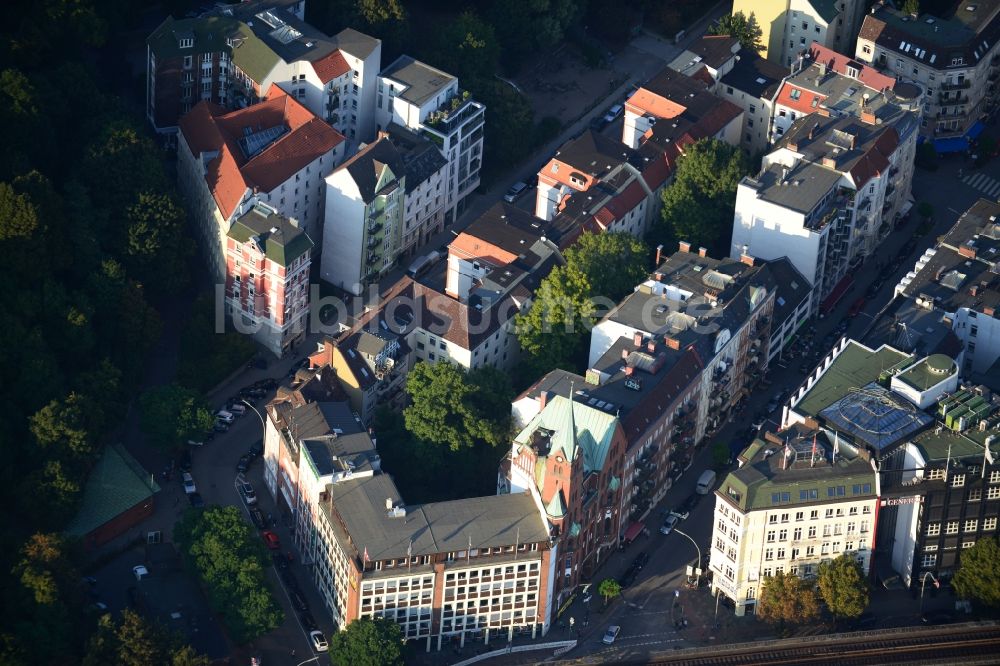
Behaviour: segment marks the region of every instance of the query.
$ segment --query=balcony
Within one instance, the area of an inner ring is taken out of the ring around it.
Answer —
[[[445,135],[449,135],[455,131],[466,121],[481,113],[484,107],[473,99],[468,91],[460,91],[459,93],[442,104],[437,111],[430,112],[423,123],[430,128]]]
[[[940,85],[941,90],[961,90],[971,88],[971,80],[967,79],[964,79],[960,81],[945,81]]]
[[[368,224],[367,231],[369,236],[373,236],[379,233],[383,229],[383,225],[379,222],[376,222]]]
[[[946,92],[941,92],[939,95],[939,102],[943,105],[954,105],[965,104],[969,102],[969,96],[959,93],[953,96]]]
[[[335,111],[339,110],[339,104],[340,100],[339,95],[333,95],[327,102],[326,107],[327,111]]]

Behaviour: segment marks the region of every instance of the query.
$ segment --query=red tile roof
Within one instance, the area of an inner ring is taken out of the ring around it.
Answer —
[[[702,67],[690,76],[697,80],[699,80],[710,86],[716,83],[711,74],[706,66],[702,66]]]
[[[814,112],[825,100],[827,96],[818,94],[803,88],[799,88],[787,81],[781,85],[776,101],[776,105],[784,106],[801,113],[806,114]],[[792,98],[792,92],[796,90],[800,91],[798,99]],[[817,100],[815,106],[813,103],[814,98]]]
[[[343,136],[314,115],[300,103],[273,85],[268,98],[260,103],[228,113],[220,106],[202,101],[180,120],[180,130],[196,159],[204,152],[218,152],[217,156],[207,164],[206,181],[224,217],[230,217],[246,191],[255,188],[269,193],[313,161],[332,150],[344,140]],[[244,128],[267,128],[285,124],[290,130],[261,152],[247,160],[238,142],[244,135]]]
[[[895,128],[889,126],[881,134],[872,146],[870,150],[853,165],[849,172],[858,190],[874,176],[887,171],[890,166],[889,158],[898,146],[899,136]]]
[[[847,75],[847,65],[851,64],[860,71],[857,80],[866,86],[877,91],[894,88],[896,79],[879,72],[874,68],[847,56],[834,51],[814,41],[809,50],[811,58],[816,62],[826,64],[830,70],[843,75]]]
[[[312,62],[313,67],[317,75],[323,84],[325,84],[351,70],[340,50],[334,50],[324,57]]]

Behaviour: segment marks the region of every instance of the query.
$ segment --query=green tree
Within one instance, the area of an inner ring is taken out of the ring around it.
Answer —
[[[952,580],[952,585],[958,597],[977,601],[985,606],[995,608],[1000,607],[1000,578],[996,575],[1000,568],[1000,547],[996,537],[982,536],[972,548],[961,550],[960,565]]]
[[[128,260],[129,272],[145,284],[150,285],[160,296],[173,294],[186,285],[188,278],[187,263],[194,250],[185,226],[185,213],[178,203],[168,194],[144,192],[139,194],[136,202],[126,210],[127,226],[124,253]],[[163,266],[169,266],[170,270],[163,270]]]
[[[591,296],[604,296],[616,302],[633,291],[634,287],[647,276],[648,270],[649,250],[645,244],[628,233],[613,232],[611,233],[585,233],[564,253],[567,268],[579,270],[586,278],[591,287]]]
[[[402,644],[403,638],[399,625],[394,621],[380,617],[355,619],[342,631],[336,633],[330,642],[330,661],[335,666],[402,666],[403,662]]]
[[[170,661],[170,666],[209,666],[211,662],[205,655],[198,654],[190,645],[185,645],[173,651]]]
[[[38,225],[38,214],[28,195],[16,193],[8,183],[0,183],[0,242],[14,238],[29,238],[35,231]]]
[[[674,182],[663,191],[662,222],[654,229],[653,236],[655,240],[668,246],[679,240],[685,240],[696,246],[705,246],[718,255],[728,255],[737,185],[748,172],[747,158],[741,150],[716,139],[703,139],[687,147],[679,159]]]
[[[387,22],[394,21],[404,21],[406,13],[404,8],[399,0],[358,0],[357,4],[361,16],[370,26],[375,27]]]
[[[711,453],[713,469],[719,470],[727,466],[730,460],[730,454],[729,445],[723,441],[717,441],[712,444]]]
[[[494,447],[506,442],[510,429],[509,412],[500,407],[513,396],[505,377],[490,367],[469,372],[449,362],[441,361],[434,364],[419,361],[410,372],[407,378],[406,390],[413,402],[403,411],[407,430],[418,438],[449,447],[453,451],[472,446],[479,440]]]
[[[17,572],[22,585],[31,592],[36,604],[49,605],[68,602],[68,596],[79,578],[77,571],[69,556],[64,538],[57,534],[46,534],[38,533],[31,536],[22,549],[22,558],[17,568]]]
[[[850,555],[845,553],[831,562],[821,562],[818,573],[818,583],[820,595],[833,615],[839,619],[856,618],[863,613],[869,602],[869,584],[859,563]]]
[[[107,213],[100,220],[105,224],[130,207],[136,200],[137,193],[144,191],[165,191],[169,185],[155,145],[125,116],[110,121],[102,133],[91,145],[84,161],[81,176],[96,206]]]
[[[72,393],[65,400],[54,400],[30,417],[30,428],[35,440],[40,446],[56,455],[74,454],[78,456],[88,456],[92,454],[94,446],[92,432],[88,419],[99,416],[93,412],[96,408],[92,401],[76,393]]]
[[[168,384],[151,389],[140,397],[141,427],[154,445],[166,451],[172,451],[182,447],[188,439],[199,437],[212,428],[213,420],[212,414],[204,400],[197,392],[176,384]]]
[[[743,48],[749,51],[760,53],[765,49],[762,40],[763,32],[753,12],[747,17],[741,10],[732,14],[723,16],[709,29],[709,34],[718,35],[728,35],[737,39]]]
[[[933,205],[926,201],[923,201],[918,204],[917,209],[919,215],[925,220],[929,220],[934,214],[934,209]]]
[[[147,623],[145,619],[133,610],[127,609],[122,612],[121,621],[115,633],[118,647],[116,663],[125,666],[147,666],[166,663],[169,643],[166,634],[159,625]]]
[[[534,376],[538,376],[558,367],[576,367],[586,342],[584,333],[594,324],[596,307],[589,299],[593,289],[586,275],[578,269],[567,266],[557,266],[541,283],[534,295],[528,312],[518,314],[515,319],[516,331],[525,363],[532,369]]]
[[[598,589],[599,594],[604,598],[605,606],[613,599],[619,596],[622,590],[621,586],[616,580],[609,578],[602,581],[599,586]]]
[[[497,71],[501,52],[493,26],[482,19],[473,11],[466,11],[444,23],[442,27],[429,36],[430,45],[427,57],[429,62],[434,62],[435,66],[458,77],[464,87],[478,86],[493,79]]]
[[[116,627],[112,615],[106,613],[99,617],[96,630],[88,639],[85,653],[82,662],[83,666],[104,666],[117,662],[120,647],[116,633]]]
[[[920,4],[919,0],[903,0],[902,7],[903,13],[914,16],[918,16],[920,12]]]
[[[283,614],[268,588],[264,572],[265,558],[263,545],[234,506],[208,508],[204,511],[189,510],[174,527],[174,540],[181,545],[187,563],[198,576],[207,590],[210,604],[222,618],[234,640],[243,644],[272,630],[283,622]]]
[[[491,5],[488,17],[490,21],[496,28],[498,37],[504,49],[503,53],[508,69],[515,71],[534,53],[547,48],[562,41],[568,28],[579,15],[581,4],[575,0],[495,0]]]
[[[224,328],[224,321],[216,308],[222,308],[221,299],[217,302],[211,293],[204,293],[195,300],[190,318],[181,334],[177,379],[182,384],[207,393],[233,372],[243,366],[256,352],[256,347],[251,337]]]
[[[766,577],[760,591],[755,612],[763,621],[783,627],[787,624],[801,624],[816,619],[819,615],[819,607],[816,593],[808,582],[801,579],[795,574],[778,571],[772,576]]]

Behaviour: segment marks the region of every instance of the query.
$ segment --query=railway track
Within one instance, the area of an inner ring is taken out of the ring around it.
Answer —
[[[880,664],[932,664],[939,663],[958,664],[963,663],[1000,664],[1000,627],[991,626],[977,629],[966,629],[952,632],[942,631],[913,632],[882,637],[861,636],[832,640],[817,640],[783,647],[779,644],[758,647],[748,644],[730,649],[723,647],[708,651],[699,650],[699,654],[660,655],[646,663],[674,666],[785,666],[813,664],[835,664],[839,666],[870,666]]]

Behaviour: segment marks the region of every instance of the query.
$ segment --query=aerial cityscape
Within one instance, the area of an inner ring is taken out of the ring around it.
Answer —
[[[2,30],[0,248],[12,285],[2,361],[7,504],[2,664],[336,666],[583,664],[1000,664],[1000,0],[646,0],[627,7],[596,0],[47,0],[14,3]]]

